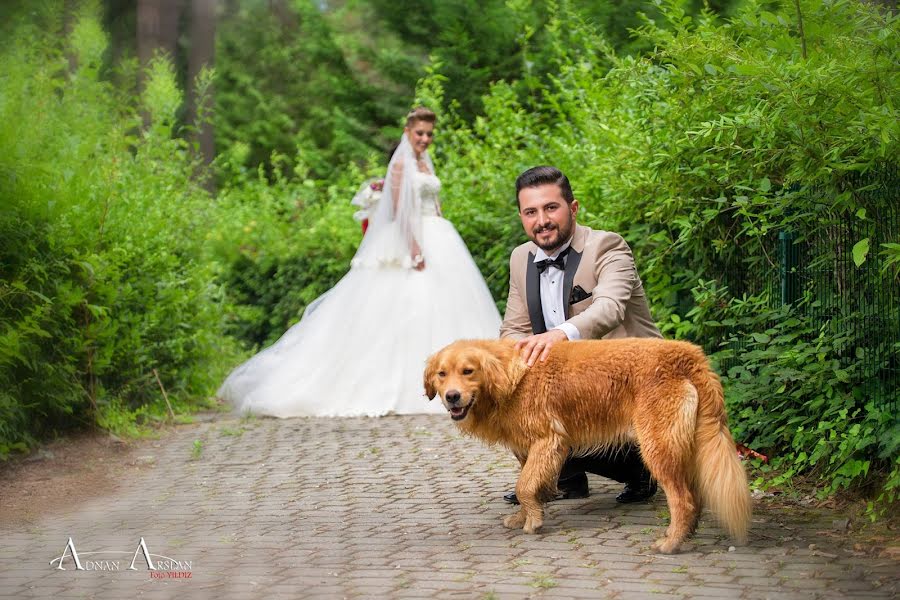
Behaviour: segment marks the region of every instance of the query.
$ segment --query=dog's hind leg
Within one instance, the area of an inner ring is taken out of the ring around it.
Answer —
[[[653,548],[663,553],[676,553],[682,543],[695,529],[699,512],[699,499],[694,490],[692,472],[698,398],[697,390],[686,379],[662,383],[642,390],[636,400],[640,409],[636,410],[634,426],[644,462],[651,474],[665,491],[670,513],[670,523],[665,536],[654,543]]]
[[[547,490],[554,488],[569,449],[555,436],[535,442],[529,449],[527,459],[521,471],[516,486],[516,495],[520,503],[518,512],[505,518],[504,525],[508,528],[522,528],[527,533],[532,534],[541,528],[543,523],[543,500]]]
[[[658,480],[666,494],[670,515],[670,524],[666,531],[666,535],[653,543],[652,548],[662,553],[669,554],[678,552],[682,543],[692,532],[696,526],[697,516],[697,508],[695,502],[695,497],[686,478],[664,476]]]

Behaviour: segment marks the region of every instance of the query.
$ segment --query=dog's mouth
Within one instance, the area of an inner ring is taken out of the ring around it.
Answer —
[[[447,409],[452,419],[458,421],[465,419],[468,413],[474,404],[476,399],[473,393],[465,406],[448,406]]]
[[[458,421],[464,419],[467,415],[471,407],[471,404],[464,406],[458,406],[450,407],[448,410],[452,419]]]

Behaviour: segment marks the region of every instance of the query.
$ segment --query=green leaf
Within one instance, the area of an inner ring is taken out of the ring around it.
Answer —
[[[687,62],[683,64],[690,69],[693,72],[698,75],[699,75],[703,74],[699,67],[695,64],[688,62]]]
[[[761,20],[766,23],[772,25],[778,25],[779,23],[778,19],[776,15],[769,11],[762,11],[761,15]]]
[[[734,64],[729,67],[729,70],[739,75],[748,76],[755,75],[760,72],[758,67],[754,65],[748,64]]]
[[[853,246],[852,253],[853,259],[856,266],[859,267],[864,263],[869,252],[869,238],[864,238],[858,242]]]

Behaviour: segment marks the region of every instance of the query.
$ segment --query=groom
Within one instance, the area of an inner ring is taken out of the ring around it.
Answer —
[[[646,297],[629,246],[619,234],[576,225],[578,202],[574,198],[569,181],[560,170],[549,166],[537,166],[524,172],[515,180],[520,220],[530,241],[516,248],[511,255],[509,295],[500,338],[518,339],[517,345],[529,366],[547,357],[552,346],[568,340],[632,337],[662,337],[652,319]],[[653,496],[657,486],[642,463],[637,446],[630,444],[605,452],[567,460],[559,477],[557,499],[588,497],[587,471],[625,483],[625,490],[615,498],[620,504],[642,501]],[[503,496],[508,502],[519,504],[514,492]]]

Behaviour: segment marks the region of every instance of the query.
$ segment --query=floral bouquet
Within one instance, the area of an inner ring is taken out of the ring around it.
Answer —
[[[377,204],[381,196],[384,184],[384,179],[370,179],[363,183],[359,190],[351,201],[352,205],[360,207],[360,210],[356,211],[353,216],[355,220],[365,223],[368,219],[370,213]]]

